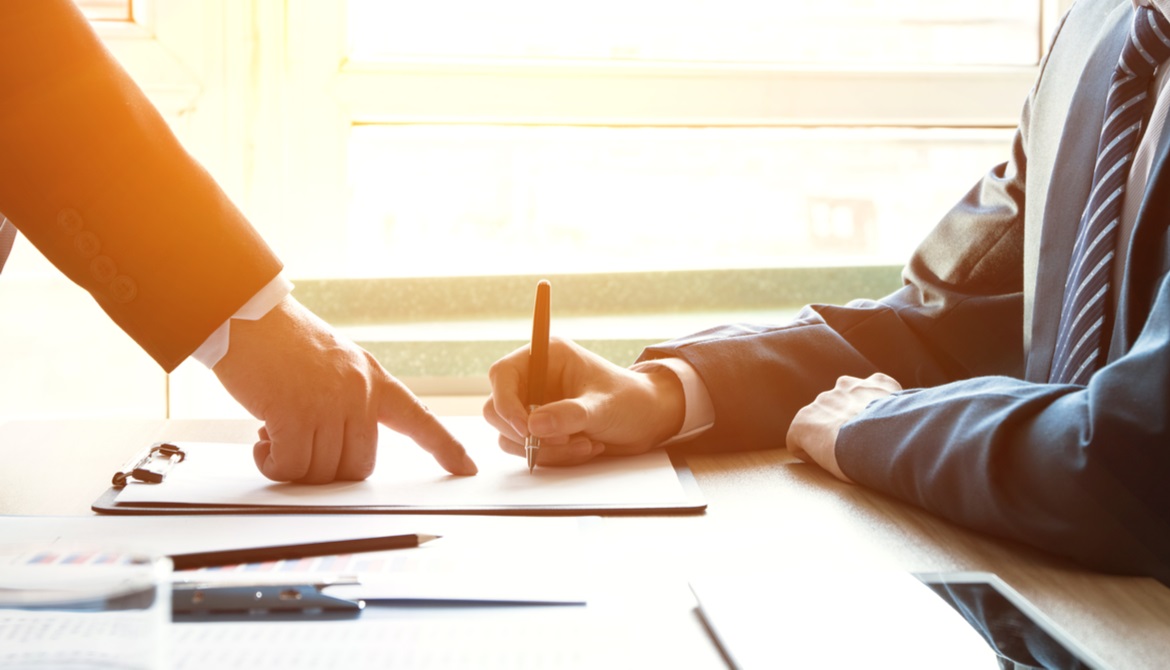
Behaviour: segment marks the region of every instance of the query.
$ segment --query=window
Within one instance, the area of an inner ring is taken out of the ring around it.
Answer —
[[[310,2],[290,3],[287,17],[290,88],[311,93],[294,103],[284,96],[285,186],[269,183],[272,220],[284,221],[277,248],[316,281],[301,284],[301,297],[342,324],[418,390],[447,390],[478,374],[479,381],[491,360],[523,341],[531,296],[517,279],[557,274],[560,334],[586,340],[616,360],[628,361],[644,344],[730,319],[772,319],[806,300],[824,299],[825,279],[859,289],[847,297],[882,294],[898,283],[898,269],[921,236],[980,176],[1003,158],[1044,47],[1044,34],[1063,9],[1058,2],[867,0],[840,3],[662,0],[587,3],[353,0],[341,8]],[[688,287],[684,299],[661,294],[637,308],[623,302],[648,287]],[[483,295],[507,291],[518,296],[508,308],[476,307]],[[288,183],[313,194],[291,209],[275,194],[293,191]],[[337,312],[331,306],[346,290],[363,296]],[[743,304],[752,292],[777,296],[772,304]],[[779,289],[783,281],[808,288],[795,296]],[[668,273],[672,282],[651,282],[646,272]],[[402,296],[401,305],[370,298],[382,294]],[[446,306],[441,310],[417,308],[428,301]],[[449,293],[432,293],[435,280]]]
[[[898,281],[898,268],[927,229],[989,168],[1002,159],[1049,34],[1070,0],[856,0],[827,4],[788,0],[598,0],[586,4],[529,0],[406,2],[402,0],[205,0],[77,0],[111,48],[164,114],[191,151],[206,165],[284,259],[301,299],[380,356],[388,368],[421,393],[482,393],[487,363],[525,339],[534,277],[556,276],[555,330],[626,362],[643,344],[732,318],[776,318],[805,301],[881,294]],[[24,244],[0,283],[0,306],[7,318],[16,301],[29,311],[16,336],[26,356],[0,359],[0,377],[49,374],[43,388],[0,399],[0,407],[18,414],[69,413],[213,415],[240,414],[198,363],[186,363],[168,379],[95,310]],[[38,290],[75,320],[84,312],[92,346],[66,335],[76,324],[40,319]],[[80,379],[63,406],[58,379]]]
[[[442,276],[902,263],[922,234],[979,176],[1002,158],[1043,49],[1044,17],[1059,7],[1011,0],[978,3],[919,0],[858,0],[830,5],[794,1],[606,0],[584,4],[530,0],[406,2],[402,0],[352,0],[343,6],[317,2],[289,3],[286,51],[292,84],[281,93],[284,181],[268,183],[280,250],[315,277]],[[313,202],[288,209],[278,193],[311,191]],[[899,198],[896,184],[921,183],[928,198]],[[293,102],[292,90],[313,93]],[[327,237],[314,222],[329,222]]]
[[[346,272],[353,276],[428,276],[659,271],[903,263],[912,248],[984,168],[1001,161],[1008,134],[1001,129],[838,128],[497,125],[372,124],[351,129],[347,178],[351,187]],[[916,197],[906,197],[905,184],[915,184]]]

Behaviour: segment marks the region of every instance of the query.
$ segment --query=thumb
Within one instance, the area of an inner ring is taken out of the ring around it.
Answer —
[[[579,433],[589,435],[597,430],[591,424],[591,419],[596,413],[592,411],[593,405],[587,397],[582,397],[557,401],[540,406],[529,415],[528,429],[533,436],[541,438],[567,437]]]

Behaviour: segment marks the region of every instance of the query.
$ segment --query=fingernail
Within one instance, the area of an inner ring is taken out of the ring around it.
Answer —
[[[464,472],[464,474],[469,476],[477,474],[478,468],[470,456],[465,453],[463,457],[462,465]]]
[[[518,436],[524,437],[528,435],[529,428],[525,419],[519,419],[509,423]]]

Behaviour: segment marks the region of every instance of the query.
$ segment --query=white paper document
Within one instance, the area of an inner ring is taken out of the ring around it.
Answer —
[[[563,621],[549,626],[547,613],[532,609],[505,613],[486,611],[480,612],[447,613],[444,617],[385,619],[366,619],[345,622],[220,624],[210,623],[177,625],[172,628],[173,670],[233,669],[271,670],[380,670],[388,668],[438,669],[598,668],[581,636],[590,633],[584,612],[566,612]]]
[[[0,516],[0,550],[17,548],[36,551],[37,560],[67,567],[101,560],[109,551],[165,554],[420,532],[441,537],[415,548],[175,572],[175,580],[224,582],[315,581],[315,577],[354,575],[361,584],[333,594],[369,601],[360,618],[337,621],[241,621],[167,624],[160,635],[144,635],[126,628],[122,612],[92,614],[0,610],[0,667],[120,669],[295,668],[434,668],[597,667],[593,630],[597,625],[584,604],[591,587],[593,557],[588,535],[597,517],[546,517],[427,515],[281,515],[203,516]],[[168,661],[163,666],[132,663],[127,650],[141,651],[145,641],[159,646]]]
[[[154,644],[158,641],[142,634],[138,613],[121,611],[97,612],[18,611],[0,608],[0,668],[77,668],[121,670],[154,670],[159,659],[151,655],[141,658],[138,650],[145,643]]]
[[[476,417],[443,417],[443,421],[462,442],[479,467],[478,475],[470,477],[449,476],[428,454],[404,436],[385,429],[381,430],[376,470],[366,481],[310,485],[270,482],[259,473],[253,461],[251,444],[177,442],[187,456],[170,470],[161,484],[132,482],[117,494],[117,504],[225,505],[230,506],[355,507],[367,506],[465,510],[488,509],[535,509],[596,506],[627,508],[685,506],[689,498],[668,456],[660,450],[637,456],[602,458],[576,467],[540,467],[530,473],[523,459],[503,453],[496,444],[497,434],[485,421]]]

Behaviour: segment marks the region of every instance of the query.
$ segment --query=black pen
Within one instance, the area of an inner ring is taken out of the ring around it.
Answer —
[[[399,535],[349,539],[298,544],[278,545],[170,555],[174,570],[181,570],[273,561],[417,547],[440,536],[420,534]]]
[[[532,334],[528,364],[528,408],[530,413],[543,404],[548,367],[548,351],[549,347],[551,300],[551,283],[543,279],[538,282],[534,310]],[[539,438],[528,434],[525,444],[525,453],[528,466],[531,474],[535,466],[537,455],[541,445]]]

